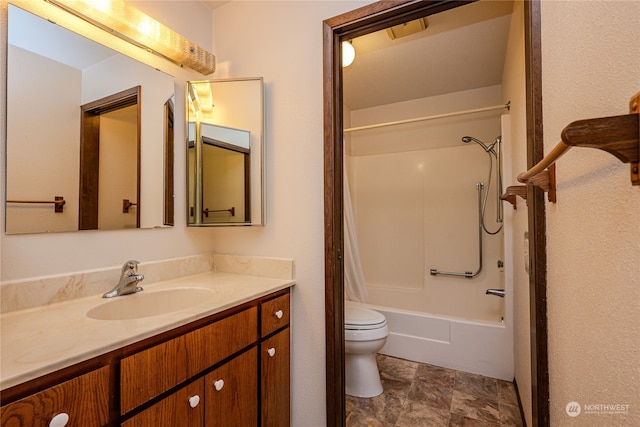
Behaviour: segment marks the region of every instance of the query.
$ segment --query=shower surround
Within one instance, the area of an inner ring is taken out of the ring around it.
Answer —
[[[367,303],[386,316],[391,334],[381,353],[416,361],[438,365],[508,380],[513,380],[512,332],[509,294],[505,299],[486,294],[487,289],[509,289],[507,262],[512,262],[510,254],[505,254],[505,233],[510,233],[509,226],[494,235],[482,232],[482,271],[473,278],[431,275],[430,269],[452,272],[475,272],[479,267],[479,213],[477,183],[484,183],[482,195],[489,193],[484,215],[488,231],[497,231],[501,225],[496,222],[495,161],[489,188],[489,154],[475,144],[464,144],[462,137],[470,134],[489,142],[503,134],[505,144],[510,143],[507,110],[357,132],[346,136],[345,159],[357,233],[358,247],[368,295]],[[405,118],[483,107],[502,103],[501,86],[496,86],[350,112],[350,127]]]

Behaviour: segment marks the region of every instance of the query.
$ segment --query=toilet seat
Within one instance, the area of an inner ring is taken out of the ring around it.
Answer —
[[[380,313],[366,308],[355,306],[347,302],[345,305],[345,329],[352,330],[367,330],[383,328],[386,324],[386,318]]]
[[[345,339],[348,341],[369,341],[386,338],[389,333],[385,316],[378,312],[373,310],[358,306],[346,300],[345,309]]]

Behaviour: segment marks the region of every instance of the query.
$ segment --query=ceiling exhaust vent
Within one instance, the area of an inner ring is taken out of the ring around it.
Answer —
[[[393,40],[420,32],[428,28],[427,17],[417,19],[385,29],[389,38]]]

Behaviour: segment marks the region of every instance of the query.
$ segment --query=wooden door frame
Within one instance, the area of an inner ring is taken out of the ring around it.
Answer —
[[[403,0],[399,1],[380,1],[329,19],[323,22],[323,46],[324,176],[325,259],[326,403],[327,427],[345,426],[344,317],[343,236],[343,142],[342,138],[343,122],[342,92],[343,86],[340,55],[340,42],[420,17],[437,13],[465,4],[470,1],[432,1]],[[530,290],[531,366],[533,427],[549,427],[549,391],[546,304],[546,234],[544,192],[529,185],[528,206],[530,267],[529,284]],[[540,0],[525,0],[525,35],[527,134],[527,162],[530,167],[543,158]]]
[[[136,86],[131,88],[88,103],[81,106],[80,137],[79,215],[78,230],[98,230],[98,209],[100,138],[100,115],[131,106],[136,105],[136,142],[137,168],[136,186],[137,190],[136,228],[140,228],[140,216],[141,206],[140,202],[141,162],[141,129],[142,101],[141,86]]]

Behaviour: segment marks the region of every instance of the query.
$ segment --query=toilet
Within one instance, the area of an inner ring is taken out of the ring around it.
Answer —
[[[380,395],[383,391],[376,359],[377,352],[384,346],[388,333],[386,318],[380,313],[350,301],[345,301],[345,367],[346,383],[345,390],[347,395],[358,397],[367,398]]]

